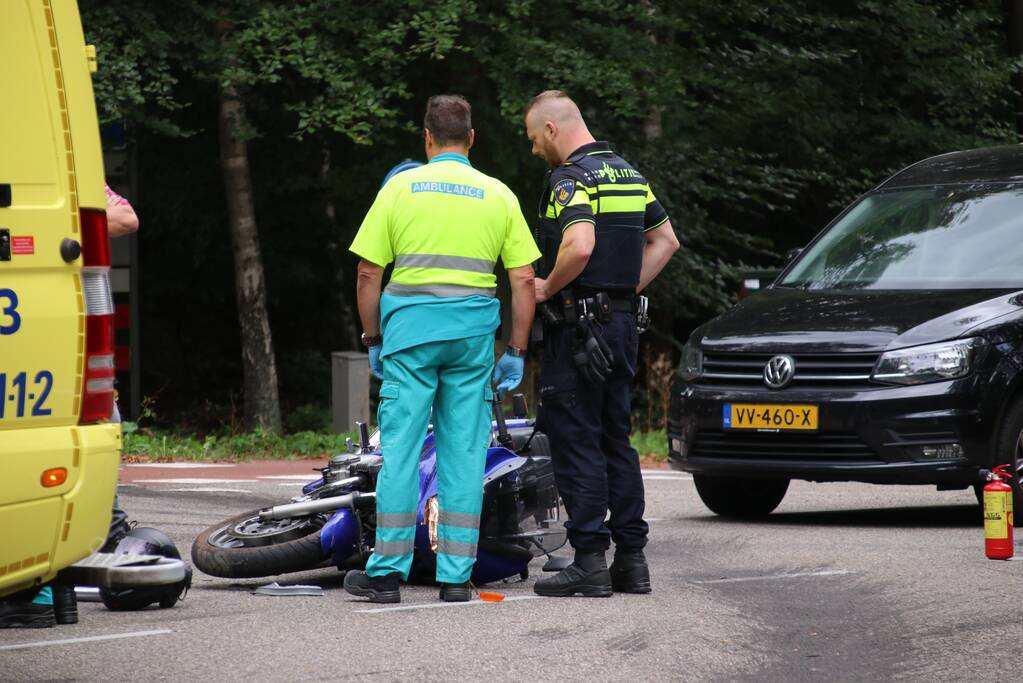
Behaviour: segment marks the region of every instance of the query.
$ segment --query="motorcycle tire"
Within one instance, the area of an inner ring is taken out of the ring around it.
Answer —
[[[220,522],[200,533],[193,542],[191,553],[193,564],[206,574],[226,578],[253,578],[270,576],[318,568],[326,558],[321,550],[320,535],[323,519],[315,516],[289,519],[265,524],[270,529],[260,532],[259,510],[253,510]],[[236,531],[246,523],[248,534],[240,534]]]

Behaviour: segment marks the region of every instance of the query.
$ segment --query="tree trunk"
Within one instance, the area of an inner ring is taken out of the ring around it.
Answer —
[[[361,350],[358,330],[352,308],[347,301],[344,288],[345,276],[344,260],[342,256],[342,247],[336,239],[340,232],[336,217],[336,208],[331,196],[328,184],[332,158],[331,150],[328,143],[324,143],[322,150],[320,175],[326,198],[324,210],[331,232],[331,237],[328,245],[334,262],[340,264],[335,273],[336,296],[340,314],[340,321],[348,344],[347,349],[357,349]]]
[[[235,270],[236,296],[240,329],[244,386],[244,416],[246,429],[260,428],[276,433],[281,433],[281,419],[274,351],[266,307],[265,280],[255,216],[246,142],[243,137],[246,125],[244,104],[234,86],[222,85],[219,94],[219,137],[221,164],[232,242]]]
[[[644,136],[647,143],[657,143],[663,136],[663,127],[662,112],[656,104],[649,104],[647,108],[646,116],[643,125]],[[646,40],[656,47],[658,42],[653,26],[656,10],[650,0],[641,0],[640,5],[641,10],[645,13],[650,25],[646,33]],[[649,82],[655,82],[651,75]]]
[[[1012,60],[1019,59],[1023,52],[1023,0],[1003,0],[1003,10],[1005,22],[1009,56]],[[1015,92],[1014,103],[1015,121],[1018,139],[1023,141],[1023,73],[1017,71],[1013,75],[1011,84]]]
[[[663,126],[661,110],[655,105],[651,105],[648,109],[646,117],[644,121],[643,127],[645,139],[649,143],[657,143],[663,136]]]

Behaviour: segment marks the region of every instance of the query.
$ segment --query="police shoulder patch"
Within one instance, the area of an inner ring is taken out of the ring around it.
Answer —
[[[569,202],[574,195],[576,187],[576,183],[574,179],[568,178],[560,181],[554,186],[553,195],[556,202],[562,206],[567,206]]]

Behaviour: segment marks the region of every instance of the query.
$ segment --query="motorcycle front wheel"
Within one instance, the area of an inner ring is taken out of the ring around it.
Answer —
[[[207,529],[198,535],[193,543],[191,554],[194,565],[206,574],[227,578],[254,578],[315,569],[326,559],[320,546],[320,532],[325,520],[321,515],[266,521],[260,519],[258,509],[223,521]]]

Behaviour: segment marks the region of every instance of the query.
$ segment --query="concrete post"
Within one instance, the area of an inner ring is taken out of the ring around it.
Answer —
[[[345,352],[331,352],[332,386],[332,428],[335,433],[349,432],[355,430],[355,421],[369,422],[370,391],[368,354],[363,353],[347,351]]]

